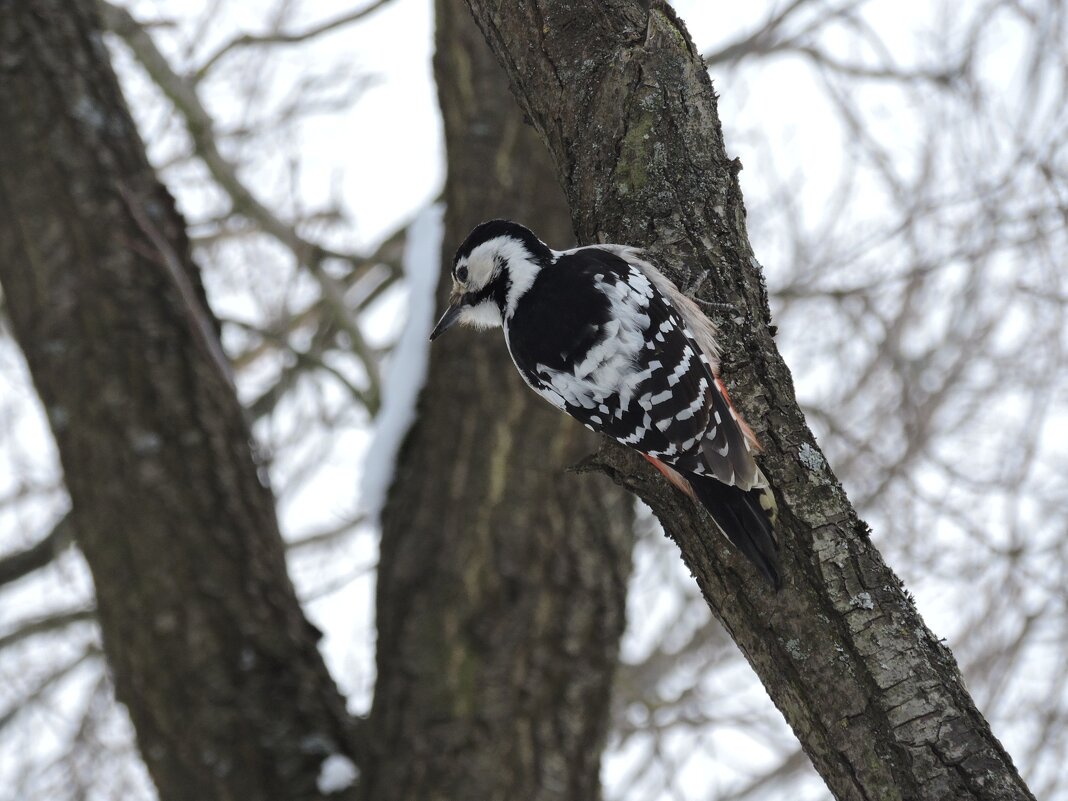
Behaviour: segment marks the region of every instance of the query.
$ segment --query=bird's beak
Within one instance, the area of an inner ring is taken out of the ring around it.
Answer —
[[[437,323],[430,335],[429,340],[433,341],[438,337],[456,324],[459,320],[461,312],[467,304],[466,302],[467,298],[465,294],[455,291],[450,298],[450,305]]]

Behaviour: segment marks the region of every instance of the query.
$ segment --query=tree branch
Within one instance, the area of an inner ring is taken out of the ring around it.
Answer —
[[[476,19],[508,73],[520,102],[550,148],[568,197],[580,242],[615,241],[644,246],[680,287],[708,286],[708,300],[732,303],[740,312],[721,321],[725,377],[733,395],[765,443],[761,463],[778,495],[786,588],[778,594],[768,592],[736,552],[726,546],[706,516],[671,488],[637,455],[614,444],[604,446],[594,463],[649,504],[680,548],[710,607],[741,648],[833,793],[839,799],[1033,799],[966,690],[951,653],[925,626],[897,577],[886,566],[823,457],[797,405],[791,377],[772,338],[766,288],[749,243],[737,174],[742,165],[726,156],[714,93],[704,65],[683,25],[667,4],[619,0],[560,4],[539,0],[521,5],[468,0]]]
[[[77,656],[52,669],[41,678],[27,691],[20,695],[18,704],[0,713],[0,731],[7,727],[22,713],[44,698],[53,687],[65,679],[82,665],[91,659],[98,658],[101,654],[99,647],[93,643],[83,649]]]
[[[319,799],[320,765],[334,754],[357,760],[361,749],[350,716],[317,648],[319,634],[304,616],[289,576],[272,493],[263,466],[254,456],[247,417],[211,350],[218,349],[217,329],[174,201],[154,175],[104,49],[94,1],[19,0],[0,6],[0,27],[7,70],[0,88],[0,273],[13,329],[56,439],[80,548],[93,577],[101,638],[118,699],[128,708],[141,751],[162,800],[179,801],[208,798]],[[353,787],[335,797],[354,797]]]
[[[0,558],[0,586],[13,582],[49,564],[73,542],[73,525],[71,515],[68,511],[44,538],[32,546],[22,551]]]
[[[324,260],[335,259],[348,263],[354,271],[361,272],[372,266],[359,258],[306,240],[291,226],[260,202],[239,177],[237,168],[220,152],[214,131],[214,122],[197,95],[194,83],[176,73],[149,35],[126,9],[98,0],[105,26],[124,40],[135,57],[183,117],[197,153],[213,177],[230,198],[234,211],[256,222],[262,230],[291,251],[299,263],[305,266],[320,285],[326,305],[335,321],[349,336],[353,352],[363,361],[368,384],[365,394],[370,414],[376,414],[381,396],[381,381],[376,360],[372,357],[356,318],[346,305],[338,283],[323,267]]]
[[[234,37],[223,45],[210,56],[205,61],[193,74],[192,81],[194,85],[201,81],[220,59],[237,49],[274,44],[294,44],[304,42],[363,19],[387,4],[391,0],[377,0],[366,7],[349,11],[303,31],[294,33],[276,32],[261,35],[245,34]]]
[[[26,639],[42,634],[49,633],[77,623],[91,621],[96,619],[96,610],[92,608],[83,608],[54,613],[18,622],[8,631],[0,636],[0,650],[21,642]]]

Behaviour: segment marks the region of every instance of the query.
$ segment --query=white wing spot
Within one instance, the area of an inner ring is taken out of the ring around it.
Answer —
[[[678,383],[689,368],[691,358],[691,354],[687,351],[684,355],[683,360],[677,365],[675,369],[668,377],[668,384],[671,388]]]
[[[676,419],[682,421],[692,418],[696,413],[696,412],[704,406],[705,400],[703,396],[699,396],[691,405],[677,415]]]

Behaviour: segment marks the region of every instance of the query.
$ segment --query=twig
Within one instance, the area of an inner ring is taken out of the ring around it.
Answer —
[[[91,644],[78,656],[52,671],[42,679],[28,692],[19,696],[16,704],[0,715],[0,732],[21,713],[28,709],[33,703],[38,701],[56,684],[64,679],[77,668],[90,659],[102,655],[99,647]]]
[[[278,32],[256,35],[247,33],[236,36],[217,49],[192,75],[192,81],[195,85],[200,82],[221,58],[237,49],[272,44],[292,44],[301,43],[361,20],[388,3],[391,0],[377,0],[368,6],[344,13],[332,19],[301,32],[292,33]]]
[[[70,545],[73,540],[73,525],[69,511],[56,524],[48,535],[38,542],[25,550],[0,558],[0,586],[13,582],[45,566]]]
[[[81,608],[56,613],[30,619],[17,623],[11,630],[0,636],[0,650],[16,644],[31,637],[55,631],[77,623],[96,620],[96,608]]]

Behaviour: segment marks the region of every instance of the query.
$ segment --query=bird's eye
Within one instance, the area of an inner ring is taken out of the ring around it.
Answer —
[[[461,266],[457,269],[455,274],[458,281],[462,282],[466,282],[469,273],[468,268],[465,264],[464,266]]]

